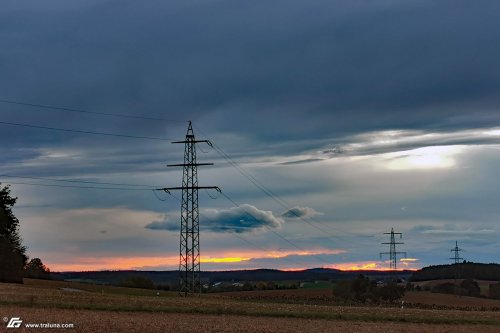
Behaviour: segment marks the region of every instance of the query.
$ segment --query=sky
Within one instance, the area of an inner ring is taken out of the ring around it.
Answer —
[[[217,186],[223,191],[199,190],[201,270],[272,268],[288,270],[321,267],[344,269],[388,269],[389,261],[378,253],[388,251],[389,230],[402,233],[397,250],[407,254],[398,261],[398,268],[418,269],[425,266],[450,263],[456,240],[466,261],[499,263],[500,167],[500,2],[494,0],[324,1],[151,0],[140,2],[128,0],[21,1],[5,0],[0,5],[0,180],[19,199],[13,211],[20,220],[20,230],[30,258],[39,257],[52,271],[120,269],[176,270],[179,262],[180,193],[169,194],[152,189],[181,186],[182,170],[165,166],[183,161],[184,146],[169,142],[183,140],[190,120],[197,139],[209,139],[214,145],[197,144],[197,161],[215,165],[198,167],[200,186]]]

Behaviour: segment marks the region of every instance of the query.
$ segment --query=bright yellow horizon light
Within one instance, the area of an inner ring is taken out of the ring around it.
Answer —
[[[415,258],[402,258],[401,257],[400,262],[415,262],[420,260],[416,258]]]
[[[250,260],[252,258],[236,257],[232,257],[212,258],[204,258],[202,257],[200,261],[202,262],[200,263],[232,263],[246,261]]]

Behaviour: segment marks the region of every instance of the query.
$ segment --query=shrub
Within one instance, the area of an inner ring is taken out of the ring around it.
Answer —
[[[490,284],[489,289],[489,297],[495,299],[500,299],[500,283],[495,283],[497,284]]]
[[[370,301],[374,303],[378,303],[381,300],[393,302],[399,299],[404,295],[405,289],[403,286],[399,286],[395,283],[390,283],[379,288],[376,283],[361,275],[360,275],[354,280],[345,280],[337,281],[333,290],[335,297],[346,300],[354,300],[360,302],[365,302]]]
[[[460,285],[462,294],[463,295],[476,297],[480,296],[480,288],[477,282],[471,279],[464,279]]]
[[[432,292],[436,293],[455,294],[466,296],[479,297],[480,295],[480,288],[477,282],[471,279],[464,279],[459,285],[449,282],[442,283],[437,285],[432,288]]]
[[[378,294],[381,299],[386,301],[393,302],[400,299],[404,296],[405,290],[404,286],[400,286],[395,283],[390,283],[381,287],[377,290]]]
[[[450,282],[446,282],[444,283],[438,284],[432,287],[431,291],[434,293],[437,293],[454,294],[456,289],[456,285]]]

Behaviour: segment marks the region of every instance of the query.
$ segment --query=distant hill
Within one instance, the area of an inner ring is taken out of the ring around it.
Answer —
[[[209,282],[238,281],[308,281],[329,280],[350,279],[362,274],[373,279],[384,279],[389,277],[390,273],[385,271],[342,271],[334,269],[316,268],[298,271],[285,271],[270,269],[242,270],[226,271],[209,271],[201,272],[201,280]],[[100,271],[78,272],[59,272],[51,273],[53,278],[63,280],[70,280],[84,282],[106,284],[117,284],[128,278],[136,276],[141,276],[149,278],[157,285],[178,283],[179,279],[179,275],[178,271],[140,271],[128,270],[126,271]],[[402,278],[409,279],[413,271],[398,271],[398,276]]]
[[[446,265],[440,265],[425,267],[418,271],[414,272],[411,278],[411,281],[425,281],[429,280],[452,279],[456,277],[462,279],[472,279],[494,281],[500,281],[500,264],[489,264],[466,262],[466,263]],[[457,271],[458,276],[455,275]]]

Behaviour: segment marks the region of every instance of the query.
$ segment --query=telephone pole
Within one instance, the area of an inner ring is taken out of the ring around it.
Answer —
[[[181,214],[179,271],[180,277],[180,293],[187,297],[190,294],[201,293],[200,268],[199,220],[198,193],[198,189],[212,189],[221,190],[215,186],[198,186],[197,166],[213,165],[213,163],[197,163],[196,154],[196,143],[203,143],[212,144],[207,140],[196,140],[193,130],[191,121],[189,121],[188,129],[184,141],[175,141],[174,144],[182,143],[185,145],[184,156],[184,163],[167,165],[169,167],[183,167],[183,172],[182,187],[167,187],[160,189],[168,193],[174,190],[182,190]]]
[[[389,233],[383,233],[390,235],[390,242],[388,243],[380,243],[386,245],[390,245],[390,251],[388,252],[380,252],[380,257],[381,259],[383,255],[389,255],[390,259],[391,280],[395,279],[394,278],[394,272],[396,271],[397,267],[397,256],[401,254],[405,256],[406,258],[406,252],[397,252],[396,249],[396,245],[403,244],[405,243],[401,242],[396,242],[395,239],[395,235],[400,235],[400,238],[402,238],[402,233],[395,233],[393,228],[391,228],[391,232]]]

